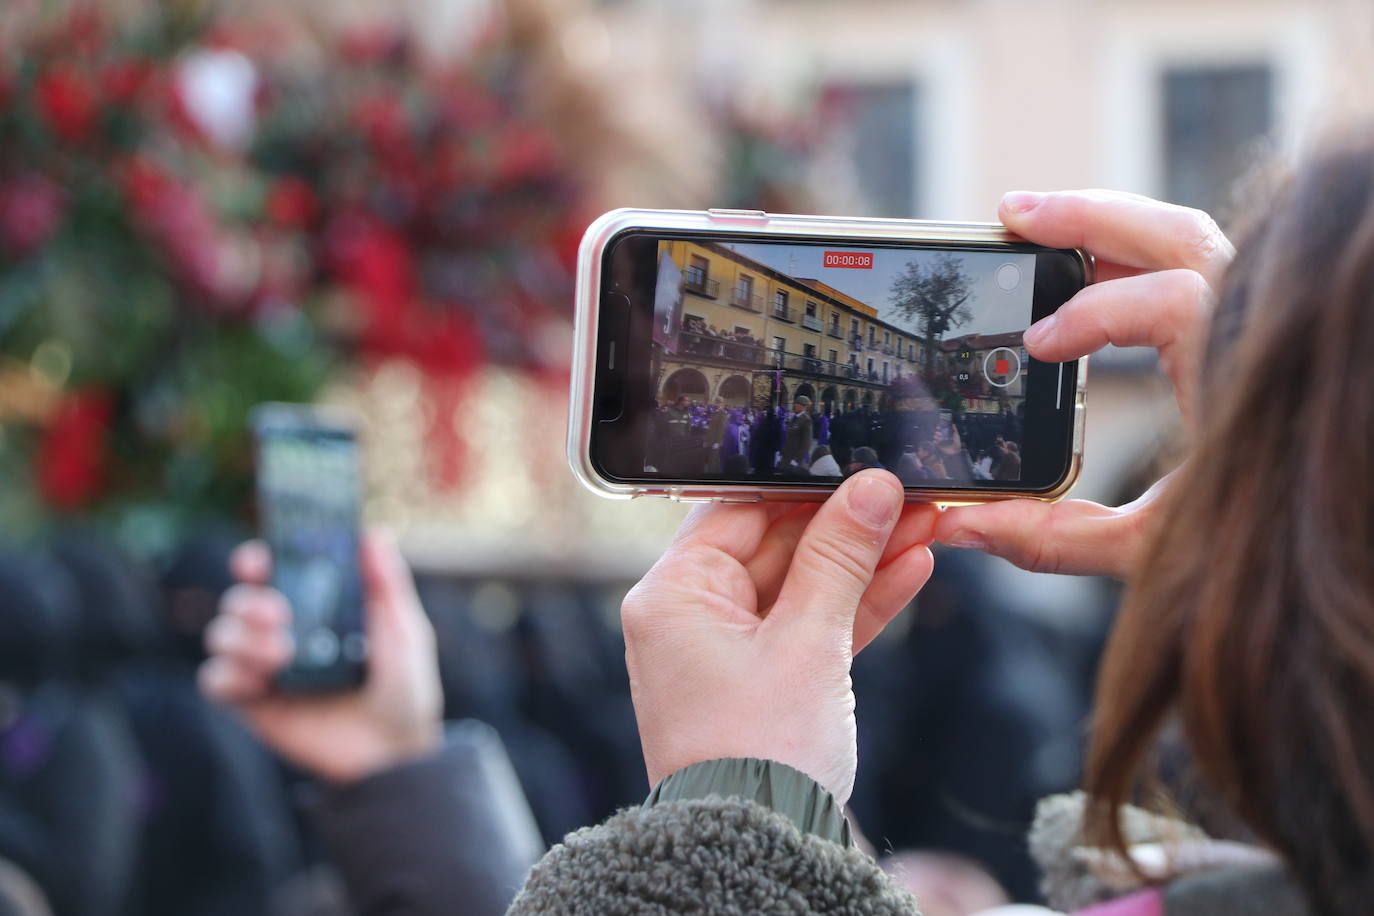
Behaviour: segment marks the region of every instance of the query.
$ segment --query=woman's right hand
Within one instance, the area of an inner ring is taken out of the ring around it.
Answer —
[[[1023,342],[1033,357],[1048,362],[1068,362],[1108,345],[1154,347],[1159,353],[1161,367],[1171,382],[1185,423],[1191,423],[1195,383],[1218,284],[1235,250],[1208,214],[1120,191],[1071,191],[1052,193],[1013,192],[1003,197],[998,214],[1007,227],[1031,242],[1058,248],[1084,248],[1096,257],[1098,282],[1084,289],[1052,315],[1028,329]],[[936,524],[935,539],[952,547],[981,549],[1033,571],[1127,577],[1167,477],[1131,504],[1112,509],[1083,499],[1049,503],[1031,500],[1014,500],[946,510]]]

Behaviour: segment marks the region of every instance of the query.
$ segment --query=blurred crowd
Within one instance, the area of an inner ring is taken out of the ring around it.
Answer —
[[[203,657],[202,630],[231,582],[226,564],[237,537],[227,532],[195,539],[159,570],[132,562],[107,539],[89,532],[71,532],[38,550],[0,552],[0,856],[0,899],[25,916],[49,912],[61,916],[352,912],[309,817],[314,781],[274,757],[231,713],[201,697],[194,674]],[[947,554],[909,622],[866,650],[855,667],[863,770],[851,805],[857,826],[879,851],[937,851],[1012,899],[1036,899],[1036,882],[1023,838],[1037,798],[1075,784],[1081,750],[1078,725],[1086,711],[1097,646],[1094,637],[1067,637],[996,600],[974,556]],[[529,583],[420,577],[420,595],[436,629],[446,717],[484,720],[499,732],[546,844],[641,799],[648,790],[623,661],[625,648],[616,617],[623,584]],[[26,904],[23,875],[37,887]]]
[[[683,394],[670,403],[660,404],[651,417],[646,438],[645,470],[660,470],[678,477],[723,473],[736,475],[837,477],[867,468],[886,468],[913,485],[932,480],[1019,480],[1021,476],[1020,443],[1024,424],[1020,411],[1005,408],[999,413],[952,413],[947,410],[913,410],[904,395],[920,390],[916,379],[899,380],[874,404],[814,404],[809,396],[799,395],[789,409],[729,405],[719,396],[709,406]]]

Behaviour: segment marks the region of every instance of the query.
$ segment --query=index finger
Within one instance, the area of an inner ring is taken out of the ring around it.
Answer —
[[[1218,282],[1236,251],[1211,217],[1203,211],[1154,200],[1138,195],[1108,190],[1081,190],[1048,193],[1013,192],[1004,196],[999,206],[999,216],[1006,227],[1032,242],[1057,248],[1084,248],[1100,259],[1126,267],[1152,270],[1184,268],[1199,272],[1212,284]]]
[[[718,550],[743,563],[753,557],[765,533],[773,522],[785,515],[809,504],[784,502],[762,502],[747,504],[711,503],[695,507],[683,522],[674,538],[670,549],[692,546],[707,546]]]

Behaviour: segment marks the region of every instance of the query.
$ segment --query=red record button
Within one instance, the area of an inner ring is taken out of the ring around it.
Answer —
[[[1010,348],[1004,347],[998,347],[988,352],[983,361],[983,373],[988,383],[994,387],[1005,388],[1013,384],[1019,377],[1021,370],[1019,354]]]

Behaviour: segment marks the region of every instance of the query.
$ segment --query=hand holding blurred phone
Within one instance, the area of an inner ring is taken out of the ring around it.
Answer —
[[[361,464],[354,423],[347,413],[303,405],[270,403],[256,407],[251,418],[256,446],[258,511],[261,531],[272,556],[272,585],[288,600],[294,651],[291,663],[277,674],[274,684],[280,691],[332,691],[356,688],[365,681],[368,650],[363,619],[364,585],[360,565]]]
[[[593,222],[584,236],[578,264],[576,347],[567,455],[574,472],[591,490],[609,497],[663,496],[689,501],[820,500],[841,485],[846,468],[883,467],[898,473],[909,500],[953,504],[1023,497],[1053,500],[1068,492],[1081,468],[1086,359],[1050,364],[1030,358],[1022,343],[1024,329],[1055,311],[1093,280],[1093,258],[1084,251],[1030,244],[998,225],[777,215],[754,211],[616,210]],[[972,471],[981,458],[996,458],[997,440],[1018,443],[1020,464],[993,480]],[[942,446],[962,453],[935,475],[903,456]]]

